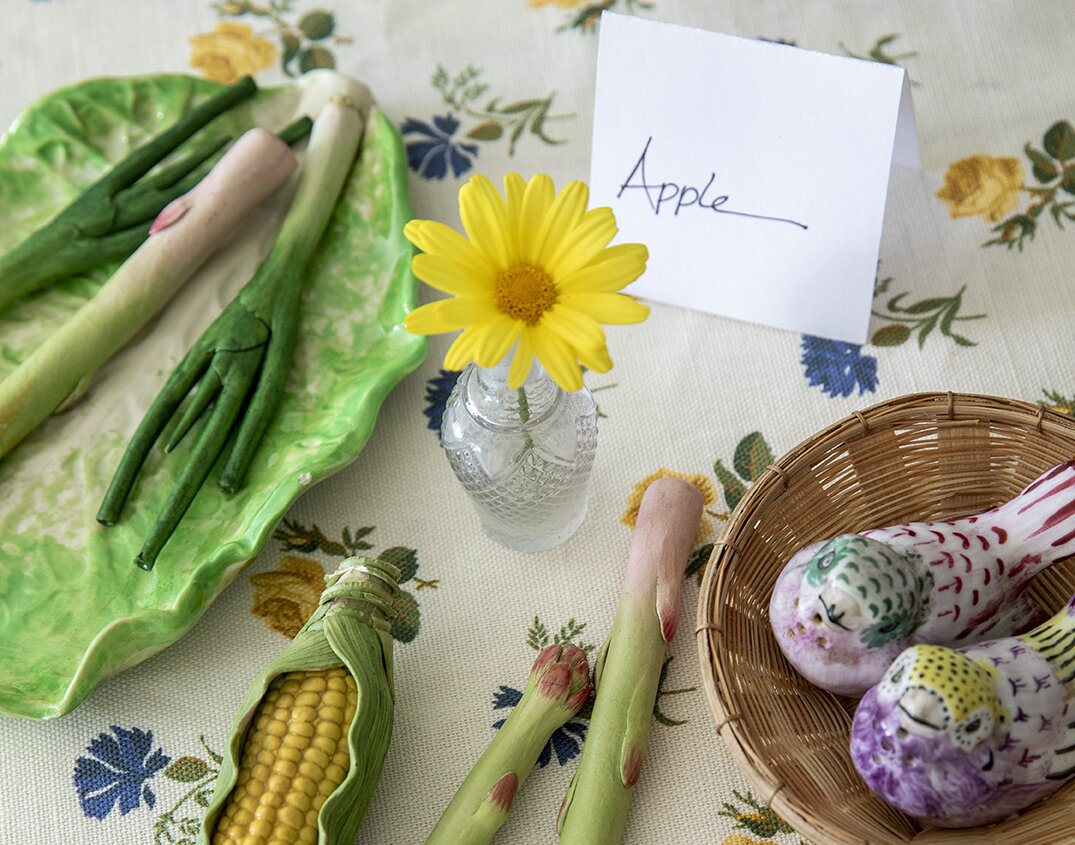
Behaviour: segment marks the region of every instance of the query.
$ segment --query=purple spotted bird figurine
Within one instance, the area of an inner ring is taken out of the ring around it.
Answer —
[[[859,703],[852,725],[850,748],[855,767],[872,790],[895,807],[926,822],[943,827],[970,827],[1003,820],[1056,791],[1075,774],[1075,597],[1061,612],[1023,636],[996,639],[954,650],[937,645],[916,645],[904,651]]]
[[[780,648],[797,670],[815,685],[837,694],[859,696],[879,681],[894,659],[907,647],[922,643],[958,646],[1026,631],[1045,620],[1045,615],[1024,591],[1033,577],[1047,567],[1075,554],[1075,465],[1074,461],[1051,468],[1010,501],[990,510],[961,518],[904,524],[843,535],[804,548],[794,555],[778,578],[770,602],[770,622]]]

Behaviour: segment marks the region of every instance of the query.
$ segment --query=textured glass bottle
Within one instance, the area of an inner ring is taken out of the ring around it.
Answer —
[[[515,550],[532,552],[553,548],[568,539],[582,522],[586,512],[589,478],[596,446],[596,404],[587,388],[569,394],[561,389],[535,360],[527,379],[518,390],[508,387],[508,361],[487,370],[470,364],[460,376],[446,404],[442,425],[442,443],[452,468],[478,510],[486,534],[495,541]]]

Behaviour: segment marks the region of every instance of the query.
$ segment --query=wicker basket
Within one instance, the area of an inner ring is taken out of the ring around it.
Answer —
[[[853,767],[847,744],[855,701],[823,692],[800,677],[781,654],[768,623],[768,604],[775,581],[786,562],[803,546],[844,532],[975,512],[1008,500],[1047,468],[1075,457],[1075,420],[1032,404],[986,396],[938,393],[912,395],[881,403],[830,426],[785,455],[762,476],[739,503],[715,548],[701,588],[697,629],[703,678],[719,732],[759,796],[813,845],[887,845],[891,843],[1018,843],[1024,845],[1075,843],[1075,783],[1013,819],[997,825],[959,831],[925,827],[886,805],[869,791]],[[1067,563],[1052,567],[1033,581],[1030,594],[1049,610],[1058,610],[1075,592],[1075,566]]]

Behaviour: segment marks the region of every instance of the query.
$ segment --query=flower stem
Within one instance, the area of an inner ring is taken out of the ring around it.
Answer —
[[[523,387],[519,387],[517,390],[520,420],[524,424],[530,420],[531,416],[528,400],[525,391]]]

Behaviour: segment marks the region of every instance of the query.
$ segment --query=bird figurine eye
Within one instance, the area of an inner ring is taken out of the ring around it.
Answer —
[[[836,558],[836,553],[834,550],[830,550],[817,560],[815,564],[817,569],[820,571],[825,571],[831,568]]]
[[[974,748],[992,732],[993,726],[993,719],[989,711],[980,708],[967,719],[967,721],[958,726],[955,732],[955,739],[958,745],[968,750]]]
[[[909,661],[906,656],[901,656],[894,661],[880,683],[880,689],[885,696],[900,696],[903,691],[903,683],[908,671]]]

